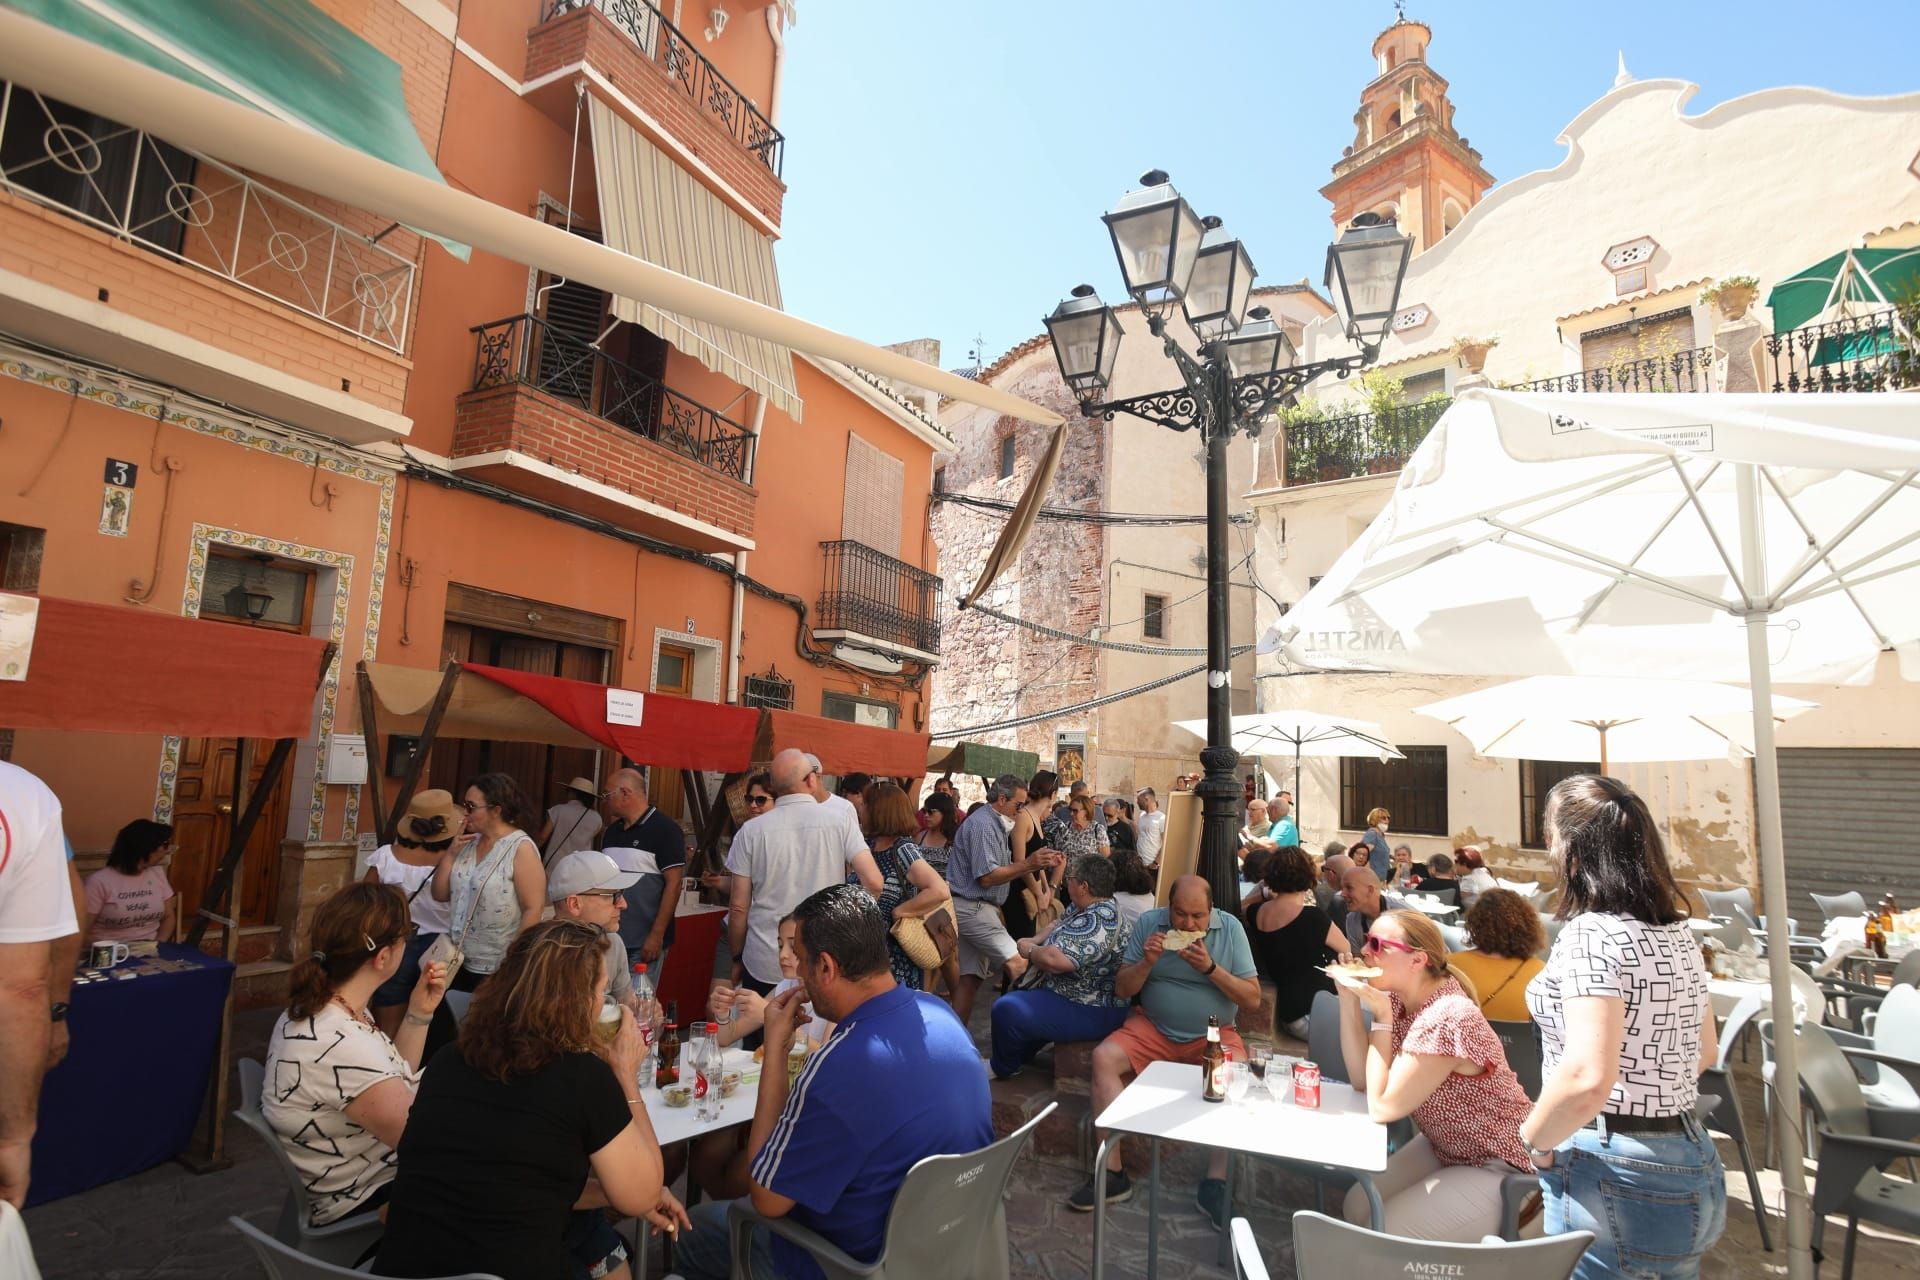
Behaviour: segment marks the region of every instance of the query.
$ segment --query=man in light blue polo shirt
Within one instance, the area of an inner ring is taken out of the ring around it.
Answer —
[[[1136,922],[1114,981],[1115,995],[1123,999],[1139,996],[1139,1008],[1095,1049],[1092,1062],[1092,1114],[1099,1115],[1117,1098],[1131,1078],[1153,1062],[1168,1061],[1198,1065],[1204,1056],[1209,1018],[1218,1019],[1222,1043],[1238,1061],[1246,1061],[1245,1047],[1233,1026],[1239,1012],[1257,1013],[1262,1003],[1262,991],[1245,929],[1237,916],[1214,908],[1207,880],[1187,874],[1173,882],[1167,907],[1148,910]],[[1226,1152],[1215,1151],[1198,1191],[1198,1205],[1218,1227],[1224,1228]],[[1121,1164],[1121,1143],[1109,1149],[1106,1199],[1111,1203],[1127,1199],[1132,1191]],[[1096,1203],[1093,1177],[1066,1202],[1075,1211],[1090,1212]],[[1177,951],[1165,944],[1170,931],[1204,934]]]
[[[765,1217],[789,1217],[859,1260],[873,1261],[883,1246],[887,1218],[909,1168],[927,1156],[975,1152],[994,1142],[990,1093],[976,1046],[944,1001],[897,985],[891,976],[886,922],[871,896],[857,885],[835,885],[807,897],[793,911],[801,987],[768,1001],[764,1024],[766,1054],[749,1141],[752,1207]],[[692,1211],[693,1229],[679,1246],[675,1264],[685,1280],[727,1280],[732,1272],[726,1202],[707,1202]],[[748,1270],[754,1280],[810,1280],[823,1274],[804,1250],[757,1229]],[[837,1026],[789,1089],[783,1068],[798,1027],[807,1020],[803,1000]]]
[[[988,786],[986,806],[977,810],[960,825],[948,854],[947,873],[957,925],[960,981],[952,1006],[963,1025],[969,1022],[977,992],[984,979],[997,976],[1016,952],[1015,940],[1008,934],[1000,908],[1007,902],[1010,885],[1028,871],[1051,869],[1054,852],[1042,847],[1031,856],[1014,857],[1010,845],[1011,826],[1018,809],[1027,802],[1028,787],[1018,776],[1009,774],[997,778]]]

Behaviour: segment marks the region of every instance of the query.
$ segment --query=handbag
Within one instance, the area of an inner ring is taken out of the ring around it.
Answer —
[[[1036,937],[1045,931],[1064,914],[1057,894],[1053,896],[1045,908],[1040,908],[1038,896],[1031,887],[1023,887],[1021,891],[1023,899],[1034,925]]]
[[[902,916],[890,925],[889,934],[916,967],[928,970],[941,968],[956,953],[958,941],[957,918],[948,899],[926,914]],[[886,854],[889,878],[899,878],[897,860],[890,847]],[[902,881],[901,890],[904,895],[908,886]]]
[[[446,982],[449,989],[464,963],[465,953],[453,930],[439,934],[421,957],[421,964],[438,963],[446,966]],[[485,891],[500,866],[514,859],[510,851],[506,856],[495,856],[487,874],[476,889],[463,922],[458,931],[458,939],[463,940]],[[517,847],[515,843],[507,847],[511,850]]]

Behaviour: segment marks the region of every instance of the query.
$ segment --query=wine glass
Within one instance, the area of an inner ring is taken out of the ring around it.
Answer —
[[[1248,1066],[1251,1073],[1253,1084],[1266,1089],[1268,1068],[1271,1060],[1271,1048],[1265,1045],[1253,1044],[1248,1047]]]
[[[1229,1105],[1238,1106],[1243,1104],[1251,1086],[1252,1074],[1247,1063],[1236,1061],[1229,1061],[1222,1065],[1225,1089],[1225,1098]]]

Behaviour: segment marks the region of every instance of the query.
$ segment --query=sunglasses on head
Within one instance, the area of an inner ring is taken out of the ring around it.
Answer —
[[[1376,954],[1385,949],[1389,949],[1409,954],[1415,953],[1417,949],[1400,941],[1370,934],[1364,940],[1361,948],[1363,953]]]

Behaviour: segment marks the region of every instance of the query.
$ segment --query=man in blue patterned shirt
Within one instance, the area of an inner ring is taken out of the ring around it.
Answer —
[[[1037,984],[1003,994],[992,1006],[992,1071],[998,1079],[1010,1078],[1048,1042],[1099,1041],[1118,1028],[1127,1017],[1128,1001],[1114,995],[1114,980],[1131,933],[1112,900],[1116,873],[1110,860],[1098,855],[1081,855],[1069,866],[1064,882],[1072,907],[1043,937],[1021,939],[1007,970],[1018,978],[1030,968],[1042,973]]]

